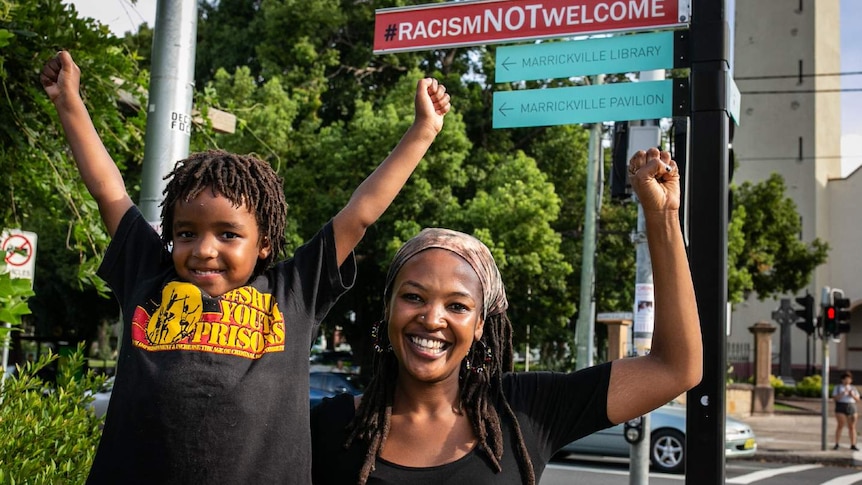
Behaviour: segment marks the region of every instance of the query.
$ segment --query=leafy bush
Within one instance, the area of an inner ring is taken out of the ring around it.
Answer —
[[[820,397],[822,394],[822,377],[819,375],[810,375],[812,376],[807,376],[797,383],[796,389],[797,393],[796,395],[804,397]]]
[[[776,397],[805,397],[814,398],[822,396],[822,377],[819,375],[810,375],[797,382],[795,386],[787,386],[782,383],[778,385],[771,379]],[[831,395],[832,385],[827,390],[828,395]],[[779,383],[781,379],[776,379]]]
[[[44,356],[20,369],[18,375],[6,379],[0,391],[0,436],[4,437],[0,450],[0,484],[81,484],[85,482],[101,435],[102,418],[96,417],[89,405],[92,394],[103,385],[105,378],[90,372],[82,373],[84,358],[83,345],[79,345],[75,353],[60,359],[56,383],[46,383],[36,374],[57,359],[55,354]]]

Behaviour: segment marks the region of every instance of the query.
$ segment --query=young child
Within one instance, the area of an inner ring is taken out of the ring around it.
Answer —
[[[185,484],[310,483],[310,442],[308,420],[308,351],[319,324],[336,301],[353,283],[356,269],[352,251],[369,227],[389,206],[441,129],[451,101],[443,86],[432,79],[419,80],[415,100],[415,121],[392,152],[353,194],[346,206],[291,258],[271,265],[283,250],[286,207],[281,180],[267,164],[255,158],[217,151],[195,154],[176,164],[164,193],[161,237],[148,225],[128,195],[120,173],[97,134],[79,92],[80,71],[68,52],[60,52],[43,67],[40,81],[57,110],[82,179],[96,201],[112,240],[99,271],[114,291],[124,315],[124,329],[112,399],[88,483],[172,483]]]

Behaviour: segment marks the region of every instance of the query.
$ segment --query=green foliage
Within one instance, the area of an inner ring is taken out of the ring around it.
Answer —
[[[3,445],[0,449],[0,483],[53,484],[81,484],[85,481],[101,435],[102,418],[98,418],[88,406],[92,399],[92,394],[101,387],[105,379],[88,372],[79,377],[83,366],[83,346],[79,346],[77,351],[59,363],[59,372],[56,384],[44,382],[37,374],[57,360],[57,355],[46,355],[20,369],[18,375],[6,379],[0,392],[0,434],[3,438]]]
[[[769,375],[770,386],[774,388],[784,386],[784,384],[783,380],[779,377],[774,375]]]
[[[22,317],[31,313],[28,300],[34,293],[31,288],[31,281],[27,279],[13,278],[7,272],[6,263],[0,258],[0,347],[6,341],[10,333],[13,329],[21,324]],[[3,324],[9,324],[9,327]]]
[[[822,376],[818,374],[804,377],[804,378],[796,384],[797,394],[807,397],[818,397],[822,395]]]
[[[776,378],[776,382],[773,382],[773,376],[770,378],[776,397],[803,397],[814,398],[822,396],[822,377],[818,374],[805,377],[793,386],[788,386]],[[827,391],[831,396],[831,386]]]
[[[139,95],[142,87],[146,93],[147,77],[138,67],[134,55],[103,26],[90,19],[80,19],[75,9],[59,0],[3,0],[0,4],[0,28],[3,47],[0,51],[0,81],[4,95],[0,100],[0,164],[0,225],[33,231],[39,235],[39,256],[36,261],[36,296],[31,300],[34,316],[44,325],[55,327],[38,329],[44,333],[60,332],[58,336],[78,339],[87,333],[82,327],[90,317],[93,324],[101,319],[96,313],[105,309],[92,302],[97,293],[106,294],[108,290],[95,273],[108,242],[97,207],[80,180],[54,109],[39,83],[39,74],[45,62],[61,48],[70,50],[82,70],[82,97],[107,148],[130,181],[136,182],[143,153],[144,115],[125,113],[118,105],[119,89]],[[78,305],[88,306],[78,315]],[[135,195],[137,187],[131,184],[130,192]],[[109,308],[109,314],[116,314],[116,308]]]
[[[761,300],[795,292],[808,285],[815,268],[826,262],[829,248],[829,244],[816,238],[809,245],[799,239],[802,227],[800,217],[794,201],[786,196],[783,177],[773,173],[767,180],[757,183],[746,182],[734,189],[734,209],[729,234],[729,300],[734,303],[739,303],[752,292]]]
[[[390,151],[412,121],[414,84],[423,75],[442,79],[453,98],[453,112],[447,116],[444,129],[395,202],[355,250],[359,269],[357,285],[332,311],[324,329],[346,324],[342,316],[349,309],[356,311],[356,324],[343,329],[351,344],[362,354],[369,325],[380,317],[382,286],[388,262],[398,245],[426,226],[446,226],[477,235],[491,247],[506,279],[517,345],[523,345],[529,323],[533,348],[541,344],[546,368],[563,367],[580,291],[587,131],[578,125],[498,130],[491,128],[493,91],[515,88],[510,84],[493,84],[495,46],[374,55],[371,51],[375,8],[428,4],[428,0],[376,0],[363,2],[284,0],[201,0],[199,6],[195,107],[206,115],[211,106],[237,115],[237,133],[217,134],[207,123],[193,130],[191,150],[218,147],[241,153],[253,152],[270,162],[284,179],[289,206],[287,241],[291,252],[341,209],[353,190]],[[117,308],[93,300],[108,291],[94,274],[108,241],[96,207],[79,180],[54,112],[37,80],[42,64],[60,47],[70,50],[82,69],[82,91],[96,127],[123,174],[134,199],[139,189],[146,113],[118,106],[118,88],[135,95],[145,107],[153,30],[146,25],[118,40],[102,25],[82,18],[60,0],[0,0],[0,79],[6,94],[0,105],[0,163],[6,177],[0,178],[0,222],[39,233],[40,245],[33,310],[44,334],[58,332],[66,337],[95,339],[97,323],[115,317]],[[753,291],[762,298],[804,287],[813,269],[824,261],[828,246],[816,239],[809,247],[798,240],[799,216],[784,195],[783,183],[773,181],[735,188],[736,209],[729,227],[729,296],[736,303]],[[636,256],[629,236],[636,222],[636,205],[612,203],[605,192],[600,214],[596,261],[596,308],[600,311],[624,311],[631,307]],[[526,87],[551,87],[581,83],[581,78],[525,82]]]
[[[31,313],[27,300],[34,294],[31,288],[31,281],[28,279],[14,278],[8,273],[6,264],[0,259],[0,322],[18,325],[21,323],[21,317]],[[3,330],[0,326],[0,342],[3,342]]]

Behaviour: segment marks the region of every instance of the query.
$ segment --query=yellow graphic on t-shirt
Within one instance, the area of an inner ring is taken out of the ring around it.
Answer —
[[[160,302],[153,302],[151,311],[139,306],[133,318],[132,337],[135,346],[151,351],[174,350],[192,350],[235,355],[257,359],[265,353],[284,350],[285,329],[283,316],[271,294],[263,293],[252,287],[247,286],[236,289],[217,298],[204,297],[200,289],[191,284],[182,282],[170,282],[163,288]]]

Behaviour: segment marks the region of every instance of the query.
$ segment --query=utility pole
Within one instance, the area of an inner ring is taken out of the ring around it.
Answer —
[[[166,182],[164,178],[173,168],[176,162],[188,156],[191,132],[197,21],[197,0],[158,0],[156,11],[152,54],[151,77],[148,102],[145,145],[139,206],[146,220],[154,227],[160,228],[160,207]]]
[[[821,403],[821,451],[827,450],[827,436],[829,393],[828,389],[829,385],[829,368],[830,364],[829,343],[831,336],[828,332],[825,312],[821,311],[823,323],[820,327],[821,332],[822,350]],[[832,289],[828,286],[823,286],[821,296],[821,308],[825,308],[833,304],[833,298]]]
[[[576,356],[576,369],[583,369],[593,365],[594,343],[594,320],[595,312],[594,289],[595,283],[594,266],[596,243],[596,224],[601,196],[598,190],[603,159],[602,154],[602,122],[592,123],[590,134],[587,165],[585,214],[582,257],[579,315],[575,332]],[[596,85],[603,84],[604,74],[591,77]]]
[[[638,356],[648,355],[650,349],[654,324],[654,300],[652,267],[646,235],[646,224],[643,209],[634,193],[633,198],[638,205],[637,230],[633,238],[636,246],[636,274],[635,297],[633,312],[633,348]],[[650,429],[650,416],[647,414],[642,417],[642,438],[637,442],[631,444],[629,481],[630,485],[643,485],[649,483],[650,445],[651,440]],[[653,126],[633,126],[629,128],[628,160],[638,151],[660,146],[660,128],[652,121],[645,121]],[[664,70],[642,73],[641,80],[654,80],[653,77],[664,76]]]

